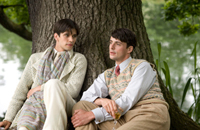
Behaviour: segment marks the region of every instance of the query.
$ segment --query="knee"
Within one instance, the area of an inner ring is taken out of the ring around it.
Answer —
[[[85,101],[80,101],[74,105],[72,110],[72,114],[74,114],[75,110],[81,109],[85,110],[85,106],[86,106],[91,102]]]
[[[60,80],[56,79],[52,79],[48,80],[45,84],[45,89],[55,90],[61,88],[59,86],[63,85],[63,84]]]
[[[48,80],[45,84],[51,86],[57,85],[60,81],[61,82],[60,80],[56,79],[52,79]]]

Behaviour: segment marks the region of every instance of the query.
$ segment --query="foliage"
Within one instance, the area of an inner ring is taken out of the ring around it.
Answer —
[[[198,0],[171,0],[167,1],[164,7],[165,13],[165,20],[169,21],[172,20],[179,19],[177,20],[181,21],[180,25],[178,25],[179,31],[182,35],[187,36],[191,35],[195,33],[196,33],[199,28],[199,20],[198,20],[200,12],[200,1]]]
[[[20,64],[19,70],[21,70],[22,71],[25,66],[26,62],[27,64],[28,59],[31,54],[31,50],[32,46],[30,41],[25,40],[17,35],[5,29],[1,26],[0,27],[0,45],[2,45],[1,50],[0,57],[6,62],[10,60],[14,60],[13,61],[19,60]],[[2,53],[3,52],[5,53]]]
[[[14,22],[18,24],[24,24],[28,26],[29,27],[30,27],[30,23],[28,11],[27,5],[25,1],[26,0],[0,0],[0,6],[4,6],[5,7],[6,5],[6,8],[4,8],[4,11],[7,16]]]
[[[188,73],[187,69],[192,67],[192,64],[188,63],[192,61],[190,61],[190,55],[192,51],[193,43],[194,43],[199,40],[199,36],[200,34],[198,31],[196,34],[189,36],[184,37],[180,35],[177,29],[177,23],[181,23],[178,21],[165,21],[163,8],[164,6],[164,2],[157,3],[153,3],[150,1],[145,1],[147,2],[143,2],[143,13],[145,24],[149,38],[151,43],[151,47],[154,57],[154,59],[157,59],[157,57],[161,52],[160,59],[161,59],[159,64],[163,64],[163,60],[164,61],[168,64],[170,71],[170,76],[171,74],[170,80],[171,86],[173,93],[173,97],[180,106],[181,102],[181,98],[182,94],[183,88],[185,85],[187,81],[183,76],[187,73]],[[190,106],[190,101],[187,97],[185,103],[184,103],[182,108],[184,111],[188,110],[188,106]],[[162,52],[157,51],[157,43],[160,43],[160,46],[162,46]],[[162,73],[162,77],[164,80],[165,76],[164,73]],[[162,68],[158,68],[159,72],[161,72]],[[197,46],[197,50],[200,49],[200,46]]]
[[[158,70],[161,74],[161,75],[165,82],[165,84],[168,88],[170,92],[178,103],[181,109],[184,111],[198,123],[199,123],[200,107],[199,109],[200,99],[199,89],[198,87],[200,84],[199,77],[199,69],[197,66],[197,60],[199,56],[195,50],[200,50],[199,45],[198,47],[196,42],[195,47],[193,43],[199,40],[200,33],[198,31],[196,34],[184,37],[180,35],[177,29],[177,23],[180,24],[183,22],[176,19],[172,21],[165,21],[164,13],[163,9],[164,5],[162,2],[158,4],[154,3],[154,4],[148,1],[143,3],[143,10],[145,23],[149,37],[151,42],[151,46],[154,56],[158,56],[155,59]],[[194,103],[189,103],[188,97],[194,97]],[[192,70],[189,68],[194,68],[192,73],[188,77],[188,73]],[[192,63],[190,56],[192,53],[194,62]],[[168,84],[170,81],[171,87]]]
[[[161,62],[162,62],[162,61],[160,57],[161,55],[161,43],[159,43],[157,44],[158,52],[158,59],[156,59],[156,65],[157,67],[160,74],[162,72],[160,71],[159,70],[163,70],[162,71],[165,77],[165,86],[169,88],[169,92],[170,92],[173,98],[173,91],[171,85],[171,79],[170,72],[167,62],[163,61],[164,67],[163,69]]]
[[[181,103],[181,108],[183,104],[184,103],[186,94],[190,92],[191,89],[192,93],[192,94],[194,98],[194,102],[190,107],[188,111],[189,112],[187,112],[190,117],[194,117],[193,118],[196,122],[200,124],[200,90],[199,92],[200,88],[200,67],[197,67],[197,41],[194,46],[194,48],[191,54],[192,58],[194,62],[193,65],[194,65],[193,68],[194,68],[192,72],[191,73],[191,74],[184,89]]]
[[[197,67],[197,50],[196,52],[197,41],[194,46],[194,48],[191,54],[191,56],[193,56],[194,63],[192,64],[194,65],[193,67],[194,69],[187,81],[187,83],[185,85],[182,97],[182,99],[181,103],[180,108],[182,108],[183,104],[186,100],[186,94],[189,93],[190,95],[190,89],[192,92],[192,94],[194,98],[194,101],[190,107],[188,108],[187,113],[190,117],[194,119],[195,122],[200,124],[200,91],[199,93],[200,87],[200,68]],[[173,92],[171,87],[170,78],[170,71],[168,65],[165,61],[163,61],[163,65],[161,63],[160,55],[161,49],[161,45],[159,42],[157,45],[159,56],[158,54],[158,59],[156,59],[156,65],[158,68],[162,68],[163,74],[164,72],[165,78],[165,84],[168,88],[170,92],[172,95],[173,97]],[[164,65],[165,68],[163,68],[162,67]]]

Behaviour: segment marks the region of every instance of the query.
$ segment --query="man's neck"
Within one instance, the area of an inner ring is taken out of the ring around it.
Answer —
[[[129,54],[128,56],[126,56],[123,60],[119,61],[115,61],[115,64],[119,65],[123,62],[127,60],[130,56]]]

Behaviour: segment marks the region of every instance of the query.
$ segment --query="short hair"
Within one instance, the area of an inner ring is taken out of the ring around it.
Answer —
[[[123,42],[127,43],[127,49],[129,46],[133,46],[133,48],[135,48],[137,44],[136,36],[131,30],[124,28],[121,28],[114,30],[111,35],[113,38],[118,39]]]
[[[60,35],[60,33],[65,33],[63,32],[70,31],[72,34],[72,31],[70,30],[75,29],[78,36],[79,32],[79,28],[77,24],[73,21],[70,19],[62,19],[58,21],[54,24],[54,33],[58,33],[56,34]]]

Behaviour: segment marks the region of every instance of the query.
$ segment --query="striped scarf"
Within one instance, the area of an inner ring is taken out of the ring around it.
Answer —
[[[59,79],[64,67],[66,63],[69,59],[69,54],[67,50],[66,53],[61,54],[61,55],[55,63],[53,62],[54,58],[53,59],[54,55],[54,46],[56,45],[51,45],[53,46],[50,46],[47,50],[45,54],[42,58],[39,64],[37,72],[37,77],[38,85],[42,85],[42,84],[47,82],[50,79]]]

